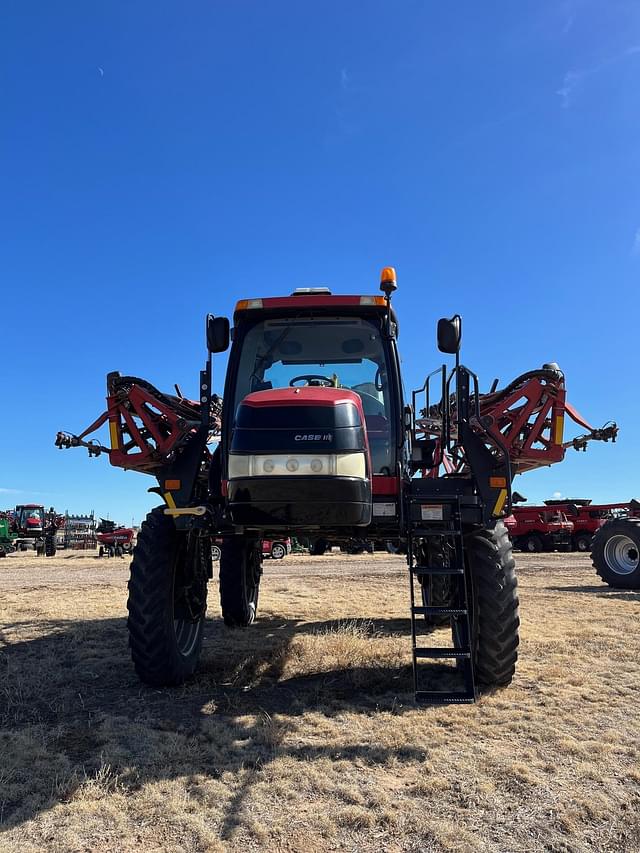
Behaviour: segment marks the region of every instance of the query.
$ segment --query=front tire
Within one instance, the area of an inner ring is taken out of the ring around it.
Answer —
[[[229,627],[246,627],[255,621],[257,609],[262,566],[261,544],[254,540],[248,540],[239,536],[227,538],[222,546],[219,568],[220,598],[224,623]]]
[[[142,681],[153,686],[176,686],[193,676],[200,656],[206,607],[207,580],[210,569],[209,545],[199,538],[197,532],[183,533],[176,530],[173,520],[164,514],[162,506],[148,514],[140,530],[130,569],[128,612],[129,644],[136,672]]]
[[[493,529],[483,529],[471,532],[465,538],[465,550],[470,581],[472,626],[471,648],[473,653],[476,681],[482,687],[495,687],[508,685],[512,680],[515,670],[519,640],[519,604],[516,575],[511,543],[505,525],[499,520]]]
[[[640,590],[640,518],[628,517],[610,520],[597,530],[592,541],[592,562],[598,576],[612,588]]]

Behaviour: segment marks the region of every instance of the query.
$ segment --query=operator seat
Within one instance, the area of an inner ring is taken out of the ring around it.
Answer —
[[[391,439],[389,422],[386,416],[384,404],[379,399],[379,390],[373,382],[359,383],[351,389],[361,397],[372,460],[373,473],[387,473],[391,467]]]

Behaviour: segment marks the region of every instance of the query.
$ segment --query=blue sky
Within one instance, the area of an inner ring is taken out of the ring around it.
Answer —
[[[24,0],[4,4],[0,37],[0,266],[3,314],[1,337],[0,505],[35,499],[75,513],[92,509],[122,521],[138,520],[156,499],[145,492],[153,480],[52,446],[57,429],[80,430],[104,407],[104,375],[114,368],[193,395],[204,354],[204,313],[231,313],[236,298],[287,293],[297,286],[326,283],[336,292],[376,292],[379,268],[390,263],[398,269],[402,351],[407,386],[415,386],[440,359],[434,345],[436,318],[457,310],[464,316],[464,360],[480,374],[484,387],[554,359],[565,370],[570,400],[596,425],[614,417],[622,426],[619,442],[568,455],[563,464],[516,479],[516,488],[534,500],[560,494],[622,500],[640,494],[637,354],[640,266],[640,5],[636,2],[351,2],[190,2],[34,3]],[[223,358],[215,367],[219,384],[225,371]]]

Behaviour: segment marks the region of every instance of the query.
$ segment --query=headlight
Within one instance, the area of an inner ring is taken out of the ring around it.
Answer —
[[[364,479],[366,478],[366,472],[365,457],[364,453],[349,453],[347,454],[340,454],[336,455],[336,475],[343,476],[354,477]]]
[[[365,454],[361,452],[338,454],[289,454],[251,455],[229,454],[228,475],[230,480],[249,477],[268,476],[342,476],[366,479],[366,465]]]
[[[228,467],[229,477],[231,479],[241,478],[251,476],[250,472],[251,466],[251,457],[244,455],[230,454]]]

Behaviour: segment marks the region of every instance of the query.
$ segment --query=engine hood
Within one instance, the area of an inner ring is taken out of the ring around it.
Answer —
[[[246,396],[238,406],[227,463],[227,495],[229,509],[233,523],[253,528],[330,529],[361,527],[370,524],[372,515],[371,463],[363,407],[359,395],[347,389],[307,386],[254,392]]]
[[[267,452],[341,452],[364,451],[369,455],[362,401],[358,394],[347,389],[320,387],[302,387],[277,389],[255,392],[246,396],[239,405],[231,443],[231,452],[240,453]]]

